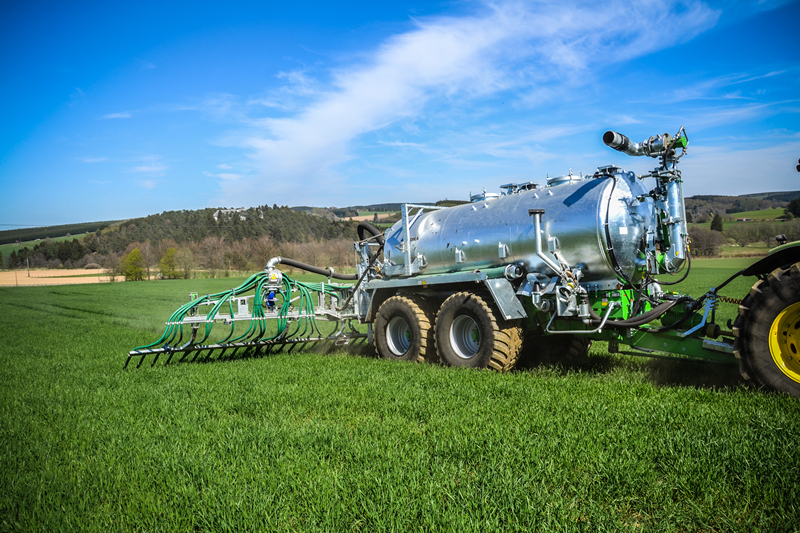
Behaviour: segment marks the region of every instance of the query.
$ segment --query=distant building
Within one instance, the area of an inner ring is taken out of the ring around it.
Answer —
[[[240,213],[246,211],[246,208],[242,207],[241,208],[225,209],[218,210],[214,212],[213,216],[216,222],[218,222],[220,215],[227,215],[235,213]],[[245,221],[247,217],[243,214],[239,214],[240,220]]]
[[[748,222],[754,220],[751,218],[737,218],[737,222]]]

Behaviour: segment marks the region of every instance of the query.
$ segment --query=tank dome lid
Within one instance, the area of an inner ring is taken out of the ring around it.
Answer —
[[[579,176],[574,175],[570,169],[569,175],[567,175],[550,178],[549,176],[547,179],[547,187],[554,187],[560,185],[581,181],[584,179],[582,174]]]
[[[474,195],[470,194],[470,202],[474,203],[486,200],[493,200],[499,198],[501,194],[495,193],[487,193],[485,187],[482,192]]]

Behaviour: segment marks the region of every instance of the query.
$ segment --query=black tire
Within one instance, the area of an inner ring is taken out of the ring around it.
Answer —
[[[588,363],[588,354],[592,344],[591,339],[581,335],[555,334],[547,334],[543,335],[530,335],[525,337],[523,348],[518,365],[521,368],[533,368],[539,366],[551,366],[560,365],[568,368],[584,366]]]
[[[435,357],[434,350],[433,331],[430,311],[426,311],[426,306],[420,298],[400,296],[394,296],[383,302],[378,311],[374,326],[375,344],[379,355],[384,358],[392,360],[399,360],[420,362],[428,358]]]
[[[744,379],[751,379],[766,389],[785,392],[795,397],[800,397],[800,262],[788,268],[778,268],[765,279],[756,282],[740,306],[733,330],[735,335],[734,354],[740,361],[740,370]]]
[[[514,323],[508,322],[501,318],[500,314],[481,297],[470,292],[461,292],[452,295],[444,301],[437,315],[434,335],[438,356],[444,364],[457,367],[488,368],[502,372],[510,370],[516,363],[521,346],[521,328]]]

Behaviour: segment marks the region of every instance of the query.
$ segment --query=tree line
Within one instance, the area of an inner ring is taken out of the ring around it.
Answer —
[[[107,227],[116,221],[107,221],[105,222],[94,222],[42,227],[6,230],[0,231],[0,244],[4,244],[13,243],[21,241],[32,241],[38,239],[45,239],[49,237],[57,237],[65,235],[80,234],[91,232]]]
[[[777,194],[762,198],[743,196],[731,196],[699,195],[685,198],[686,213],[691,222],[700,223],[709,222],[715,214],[720,215],[733,214],[775,208],[783,208],[788,205],[783,194]]]
[[[746,246],[752,244],[761,242],[771,247],[777,245],[776,236],[783,233],[789,242],[800,240],[800,219],[793,218],[782,221],[778,220],[728,223],[724,223],[720,215],[715,215],[712,220],[711,229],[696,225],[690,225],[689,230],[692,254],[696,256],[710,256],[719,255],[723,246],[728,245]]]
[[[82,240],[74,239],[57,243],[47,238],[31,248],[25,247],[11,253],[8,259],[8,268],[22,267],[29,262],[31,267],[68,268],[80,268],[91,264],[119,270],[119,259],[138,247],[151,268],[155,267],[167,248],[173,247],[180,256],[194,256],[192,270],[209,266],[216,272],[225,269],[243,270],[267,261],[260,252],[277,254],[283,250],[301,253],[316,260],[329,256],[340,262],[333,266],[344,266],[348,262],[338,253],[333,253],[331,243],[348,242],[351,249],[356,236],[357,221],[333,221],[275,205],[271,208],[264,206],[225,213],[215,209],[171,211],[127,221],[87,234]]]

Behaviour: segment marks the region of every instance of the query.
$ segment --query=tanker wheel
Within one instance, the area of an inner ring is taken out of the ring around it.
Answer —
[[[436,317],[435,338],[437,352],[442,362],[450,366],[478,368],[489,368],[502,372],[510,370],[516,363],[521,347],[521,328],[502,319],[498,312],[481,297],[470,292],[462,292],[451,295],[444,301]]]
[[[769,275],[767,279],[756,282],[740,306],[733,330],[736,337],[733,354],[740,359],[740,369],[745,379],[751,379],[768,389],[785,392],[795,397],[800,397],[800,263],[796,263],[789,268],[784,269],[778,268]]]
[[[551,366],[559,364],[566,367],[576,367],[585,364],[588,359],[588,354],[592,344],[592,340],[582,335],[555,334],[546,335],[526,336],[520,360],[519,366],[525,368],[531,368],[542,365]]]
[[[434,356],[434,345],[430,311],[426,312],[426,307],[422,300],[414,297],[395,296],[386,300],[379,308],[374,325],[374,332],[376,348],[381,357],[393,360],[416,361],[422,361],[427,357]]]

